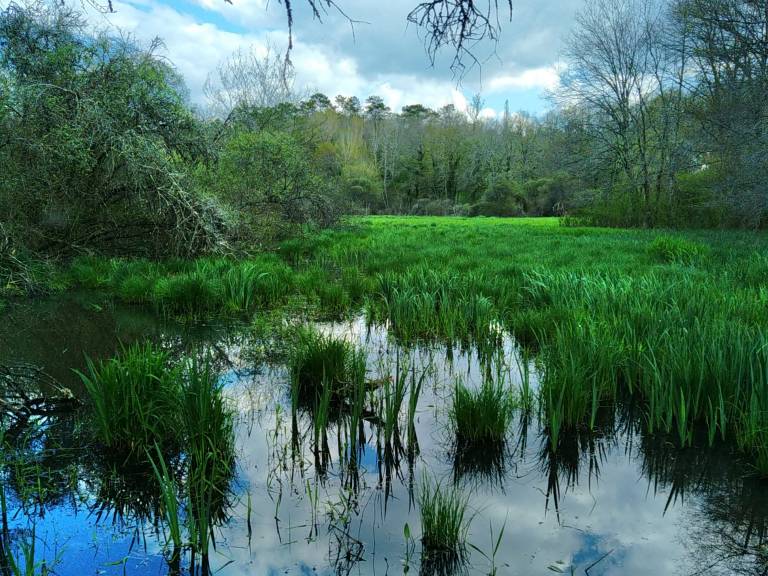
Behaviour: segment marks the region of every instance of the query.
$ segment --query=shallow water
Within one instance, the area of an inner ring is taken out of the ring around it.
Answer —
[[[477,351],[433,345],[406,351],[390,338],[385,327],[367,327],[362,320],[318,325],[367,347],[369,378],[386,377],[406,363],[417,377],[426,372],[415,424],[418,450],[401,434],[402,449],[386,459],[376,419],[365,422],[366,442],[355,473],[339,461],[339,446],[334,435],[329,440],[331,462],[324,467],[311,448],[311,416],[304,414],[292,430],[288,376],[282,365],[254,365],[248,352],[253,345],[249,331],[238,326],[186,326],[162,320],[150,312],[107,304],[89,296],[16,304],[4,312],[0,324],[0,365],[23,364],[39,368],[78,394],[77,380],[70,369],[82,367],[84,355],[109,356],[123,343],[149,336],[178,351],[203,343],[215,349],[229,400],[238,408],[238,467],[226,524],[216,531],[216,550],[211,561],[219,574],[385,574],[434,573],[434,567],[420,565],[419,515],[414,496],[424,475],[459,486],[470,498],[472,514],[469,557],[456,573],[489,574],[493,536],[505,528],[495,561],[499,574],[540,575],[557,573],[601,575],[765,573],[767,565],[760,553],[768,523],[768,485],[752,478],[729,446],[677,449],[672,439],[647,436],[631,403],[602,413],[598,433],[564,436],[554,454],[535,414],[517,416],[503,462],[456,462],[447,425],[452,387],[456,376],[475,384],[483,378]],[[141,479],[116,477],[93,455],[77,448],[81,431],[67,415],[49,418],[28,445],[45,472],[45,491],[35,501],[20,502],[20,496],[31,494],[22,471],[12,471],[5,477],[10,541],[20,542],[34,525],[37,557],[51,563],[60,576],[91,574],[167,575],[162,532],[153,519],[152,502]],[[513,341],[505,337],[503,362],[493,364],[512,386],[520,385],[519,357]],[[407,524],[414,541],[403,535]],[[535,365],[530,366],[535,387]]]

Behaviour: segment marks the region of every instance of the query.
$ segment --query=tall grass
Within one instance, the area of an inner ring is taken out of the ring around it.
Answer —
[[[471,518],[468,514],[468,499],[454,487],[447,487],[424,477],[418,495],[418,502],[420,509],[422,536],[421,540],[423,556],[432,558],[441,557],[448,560],[458,560],[464,557],[466,553],[466,542]]]
[[[315,406],[319,404],[325,390],[330,388],[330,401],[337,406],[355,395],[361,384],[365,385],[366,367],[365,353],[344,339],[326,335],[311,329],[305,329],[300,331],[290,353],[288,362],[297,401],[307,406]]]
[[[643,406],[649,431],[673,432],[681,444],[689,444],[697,427],[707,428],[707,439],[732,438],[762,474],[768,475],[768,416],[765,319],[768,302],[766,251],[768,235],[742,232],[691,232],[660,235],[652,232],[557,226],[556,219],[527,220],[428,218],[358,218],[355,229],[325,231],[287,242],[284,253],[295,269],[273,257],[255,257],[247,267],[229,259],[205,259],[195,262],[134,263],[97,260],[75,262],[71,274],[79,283],[114,290],[123,285],[126,300],[154,299],[172,314],[215,313],[281,304],[290,292],[335,312],[352,310],[361,301],[370,322],[386,322],[395,336],[408,344],[422,338],[463,345],[474,341],[485,353],[499,347],[501,326],[538,357],[541,368],[539,403],[555,447],[560,434],[571,429],[593,429],[599,414],[626,393]],[[331,404],[355,389],[341,383],[349,378],[345,351],[327,346],[325,358],[305,358],[306,371],[295,383],[312,405],[319,404],[324,372],[335,389]],[[201,287],[181,288],[191,278],[206,278]],[[531,407],[533,392],[528,387],[524,404]]]
[[[499,448],[505,443],[508,429],[512,419],[515,403],[512,392],[500,381],[485,380],[476,390],[466,386],[461,379],[457,379],[454,389],[453,403],[449,414],[458,449],[463,450],[468,449],[486,451]]]
[[[178,367],[173,366],[166,352],[147,342],[126,347],[116,357],[103,361],[94,361],[88,357],[86,371],[78,373],[90,398],[93,408],[93,425],[98,440],[119,458],[143,457],[158,443],[166,449],[172,446],[178,446],[181,440],[179,416],[179,407],[182,396],[182,374]]]
[[[152,262],[145,260],[134,260],[83,258],[74,261],[69,270],[70,280],[79,286],[110,290],[120,299],[126,302],[152,304],[162,312],[175,317],[198,318],[216,315],[251,313],[260,307],[275,305],[282,301],[291,290],[293,273],[288,266],[270,255],[245,261],[221,258],[207,258],[189,262],[181,261]]]
[[[229,485],[234,473],[235,460],[234,415],[225,400],[216,374],[212,368],[210,359],[203,360],[193,359],[186,365],[183,400],[180,410],[185,440],[184,447],[186,458],[187,521],[192,549],[201,555],[204,565],[207,565],[213,527],[224,521],[229,493]]]

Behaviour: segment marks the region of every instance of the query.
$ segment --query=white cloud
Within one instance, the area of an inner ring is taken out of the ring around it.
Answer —
[[[399,110],[403,105],[420,103],[435,109],[451,103],[459,110],[467,111],[467,95],[484,89],[484,93],[493,97],[483,115],[490,118],[499,113],[499,98],[510,97],[515,108],[516,91],[550,89],[558,85],[552,37],[559,28],[542,21],[540,13],[521,10],[521,17],[517,12],[499,49],[499,59],[491,59],[483,70],[484,83],[469,78],[458,88],[445,62],[439,61],[434,68],[430,68],[414,27],[405,28],[405,17],[414,0],[391,0],[387,9],[381,9],[377,3],[362,3],[349,6],[350,15],[371,23],[356,25],[356,35],[352,35],[347,21],[336,12],[325,14],[322,24],[314,21],[307,10],[296,11],[294,26],[294,50],[291,57],[295,67],[297,87],[320,91],[332,97],[338,94],[355,95],[362,99],[373,94],[380,95],[393,110]],[[115,2],[116,13],[105,16],[94,11],[89,15],[96,26],[103,27],[106,21],[146,42],[159,35],[167,47],[165,54],[184,76],[194,103],[205,104],[202,90],[207,74],[237,49],[252,46],[258,49],[269,43],[287,47],[288,34],[283,5],[265,0],[234,0],[232,5],[220,0],[190,0],[194,7],[192,12],[184,11],[183,5],[170,5],[161,0],[119,0]],[[526,47],[531,43],[538,47],[533,52]],[[534,29],[529,32],[526,24],[529,20]],[[538,57],[537,66],[530,65]],[[529,93],[526,103],[533,101]]]
[[[508,89],[535,89],[550,90],[556,88],[559,84],[559,74],[554,64],[553,66],[528,69],[514,74],[500,74],[491,78],[487,85],[489,91],[496,92]]]

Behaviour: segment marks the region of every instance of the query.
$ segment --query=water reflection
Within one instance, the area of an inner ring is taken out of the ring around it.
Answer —
[[[132,311],[98,311],[76,303],[57,316],[52,307],[40,323],[14,310],[4,322],[2,360],[29,364],[62,383],[85,354],[109,355],[122,343],[145,333],[180,353],[206,341],[215,351],[215,366],[240,417],[237,429],[238,472],[232,483],[234,494],[222,501],[211,531],[216,544],[210,555],[210,569],[225,574],[397,574],[407,567],[422,574],[487,574],[491,569],[492,533],[505,532],[494,562],[505,574],[585,573],[596,574],[767,574],[766,536],[768,524],[768,487],[754,476],[728,443],[700,440],[681,450],[673,438],[646,434],[641,411],[629,399],[599,411],[595,427],[559,433],[556,447],[534,411],[518,413],[504,451],[458,452],[446,424],[454,378],[476,385],[486,378],[504,378],[511,386],[521,386],[526,368],[535,388],[535,370],[528,359],[521,360],[514,342],[505,339],[502,353],[482,357],[466,347],[398,346],[382,328],[360,322],[329,324],[320,327],[366,345],[370,380],[395,377],[406,368],[408,386],[423,382],[412,422],[405,402],[395,424],[388,427],[380,413],[381,387],[372,387],[358,420],[344,413],[318,429],[314,403],[293,412],[288,375],[282,366],[254,365],[249,359],[250,334],[247,329],[208,327],[194,331],[149,317],[129,322]],[[98,456],[76,415],[48,414],[27,419],[8,436],[11,447],[3,452],[2,479],[7,502],[0,539],[0,562],[35,530],[40,557],[63,559],[55,569],[62,576],[94,573],[139,575],[190,572],[190,559],[168,566],[159,491],[148,470],[122,468]],[[420,518],[415,496],[423,473],[457,485],[470,494],[474,518],[466,563],[419,556]],[[12,322],[23,322],[25,334],[14,349]],[[167,459],[181,485],[181,460]],[[65,322],[79,322],[64,343]],[[66,346],[65,354],[47,354]]]

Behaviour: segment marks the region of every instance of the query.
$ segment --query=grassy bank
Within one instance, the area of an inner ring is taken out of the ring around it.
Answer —
[[[298,301],[317,314],[328,317],[362,310],[371,321],[389,321],[393,333],[405,342],[423,338],[476,343],[493,350],[502,327],[540,356],[543,375],[539,401],[554,448],[562,431],[593,427],[599,410],[629,395],[643,404],[648,428],[675,434],[685,446],[697,435],[732,437],[763,473],[768,473],[768,340],[762,329],[768,308],[768,256],[768,236],[740,231],[675,232],[565,227],[553,219],[485,219],[373,217],[353,219],[345,227],[285,242],[277,253],[246,261],[219,259],[157,263],[138,261],[77,260],[67,274],[71,284],[106,289],[125,301],[151,304],[166,314],[194,317],[222,314],[248,314]]]

